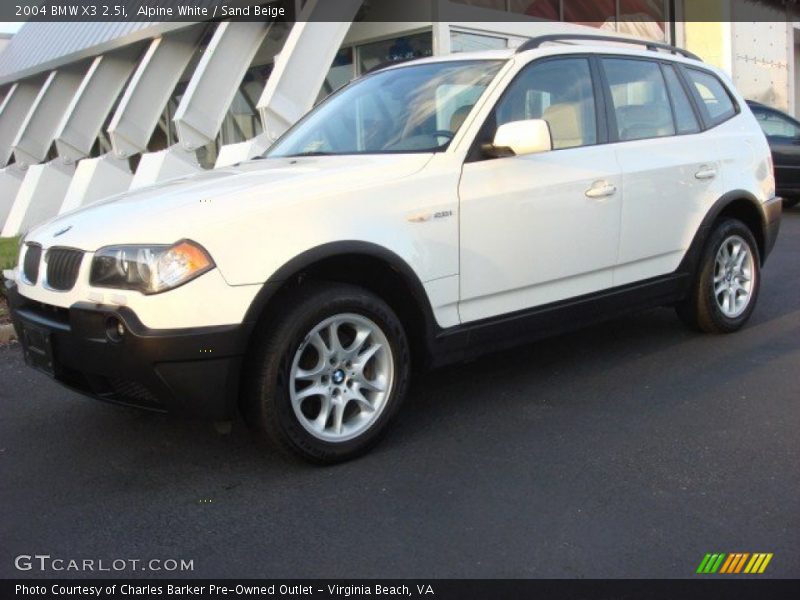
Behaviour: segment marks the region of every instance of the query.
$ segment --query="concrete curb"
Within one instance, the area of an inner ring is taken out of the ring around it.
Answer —
[[[5,325],[0,325],[0,344],[4,344],[8,343],[12,340],[16,340],[16,333],[12,324],[7,324]]]

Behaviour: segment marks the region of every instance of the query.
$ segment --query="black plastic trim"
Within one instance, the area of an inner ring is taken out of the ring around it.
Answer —
[[[29,242],[24,245],[26,246],[22,264],[22,275],[29,284],[35,285],[38,281],[42,260],[42,246],[34,242]]]
[[[674,303],[685,297],[690,285],[689,273],[677,272],[672,274],[647,280],[500,316],[468,323],[448,329],[439,329],[431,339],[432,366],[440,366],[473,358],[484,353],[502,350],[580,328],[631,312]]]
[[[431,330],[435,323],[433,311],[422,283],[410,265],[398,255],[382,246],[368,242],[352,240],[335,242],[320,245],[298,255],[275,271],[255,297],[246,314],[245,322],[256,323],[263,313],[265,307],[286,281],[298,276],[306,269],[325,259],[350,255],[366,256],[381,260],[402,276],[412,295],[426,316],[426,329]]]
[[[72,290],[76,283],[85,254],[83,250],[70,247],[55,246],[48,248],[44,256],[46,268],[45,287],[51,290],[59,292],[66,292]]]
[[[673,136],[680,135],[678,131],[678,119],[675,100],[666,75],[666,67],[663,62],[658,64],[670,108],[673,125]]]
[[[604,55],[593,55],[591,59],[598,84],[595,94],[601,96],[604,109],[604,117],[606,132],[606,143],[614,144],[619,142],[618,130],[618,126],[616,118],[616,111],[605,69],[602,63],[602,58],[608,58]],[[610,56],[615,58],[615,55]]]
[[[762,264],[773,250],[779,234],[783,209],[783,199],[780,197],[774,197],[763,205],[765,215],[764,238],[764,255],[762,258]]]
[[[54,362],[53,375],[60,383],[87,396],[110,402],[204,418],[219,419],[231,416],[238,406],[238,394],[241,366],[251,329],[247,324],[227,326],[162,330],[147,328],[130,308],[78,302],[68,309],[56,309],[22,297],[14,283],[6,282],[6,294],[9,300],[12,320],[25,353],[24,327],[32,325],[48,332],[51,340]],[[124,325],[124,335],[115,338],[109,335],[109,320]],[[142,391],[132,397],[126,396],[119,387]]]
[[[774,198],[763,204],[752,194],[744,190],[733,190],[721,196],[707,212],[698,229],[689,248],[686,253],[678,269],[680,271],[694,273],[701,255],[706,240],[711,231],[713,224],[724,210],[733,203],[740,200],[745,200],[758,210],[761,217],[761,223],[764,246],[761,250],[761,263],[764,264],[775,242],[777,235],[777,228],[773,225],[774,233],[770,232],[769,218],[776,218],[767,216],[767,212],[774,213],[773,205],[781,206],[780,199]],[[778,213],[776,222],[780,223],[780,213]]]

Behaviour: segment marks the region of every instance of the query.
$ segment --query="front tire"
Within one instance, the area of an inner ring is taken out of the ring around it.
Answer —
[[[707,333],[731,333],[740,330],[750,317],[755,307],[760,287],[760,259],[758,247],[752,232],[744,223],[735,219],[725,219],[717,224],[707,241],[688,297],[676,307],[678,314],[685,323],[691,327]]]
[[[352,459],[362,454],[379,441],[407,392],[410,376],[410,354],[407,338],[402,325],[392,309],[380,298],[363,288],[344,284],[309,282],[284,299],[285,310],[274,318],[274,325],[258,332],[246,377],[244,407],[247,420],[266,435],[279,448],[316,464],[330,464]]]

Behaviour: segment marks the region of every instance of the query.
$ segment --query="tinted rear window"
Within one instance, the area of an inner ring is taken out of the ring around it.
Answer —
[[[694,87],[701,105],[701,109],[705,111],[708,121],[713,125],[719,124],[731,118],[737,114],[737,108],[730,94],[724,84],[713,74],[687,67],[686,72],[690,81]]]

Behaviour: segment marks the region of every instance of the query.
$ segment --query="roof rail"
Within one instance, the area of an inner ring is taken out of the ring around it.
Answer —
[[[544,44],[552,42],[575,41],[583,40],[588,41],[598,41],[620,43],[645,46],[649,50],[653,51],[664,50],[668,51],[673,54],[678,54],[691,59],[701,61],[700,57],[689,51],[665,43],[621,37],[590,34],[571,34],[553,34],[538,36],[529,39],[517,48],[516,53],[520,53],[526,51],[539,48]]]

